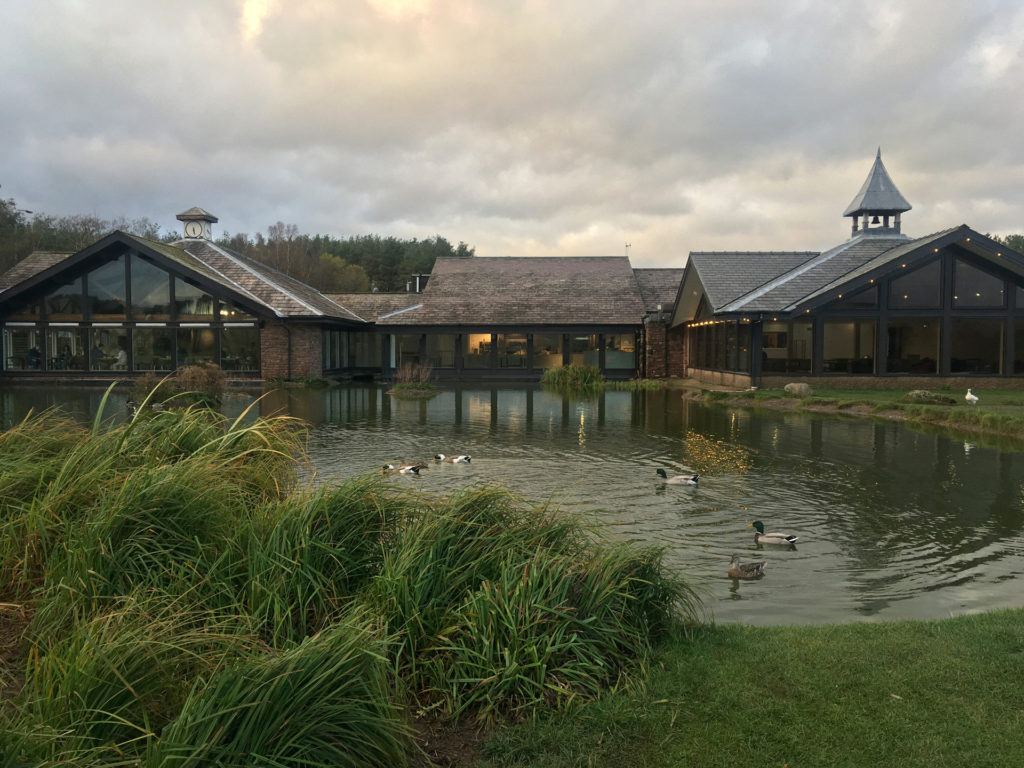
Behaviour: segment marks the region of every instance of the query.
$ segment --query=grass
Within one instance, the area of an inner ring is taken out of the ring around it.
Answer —
[[[1014,610],[938,621],[859,624],[813,627],[757,628],[735,625],[710,627],[689,638],[670,644],[652,671],[647,689],[619,691],[566,716],[558,715],[525,725],[503,728],[486,746],[478,767],[575,766],[646,767],[759,765],[764,766],[834,766],[896,765],[908,768],[963,765],[999,767],[1024,764],[1023,714],[1018,682],[1024,671],[1024,611]]]
[[[637,391],[656,390],[664,388],[665,382],[661,380],[647,379],[636,379],[625,381],[606,381],[598,367],[572,364],[567,366],[546,369],[542,375],[541,382],[542,387],[564,394],[587,396],[595,396],[604,389]]]
[[[295,462],[302,459],[302,434],[291,419],[227,420],[204,407],[139,412],[127,425],[105,425],[102,406],[91,430],[50,411],[32,416],[0,437],[0,584],[4,601],[32,617],[19,651],[0,670],[0,765],[80,766],[397,765],[414,754],[408,722],[426,714],[434,721],[486,721],[573,706],[644,671],[654,643],[680,622],[695,622],[701,607],[686,583],[664,570],[661,551],[605,540],[600,530],[549,507],[532,508],[502,489],[481,488],[438,499],[394,489],[378,476],[358,478],[338,487],[295,488]]]

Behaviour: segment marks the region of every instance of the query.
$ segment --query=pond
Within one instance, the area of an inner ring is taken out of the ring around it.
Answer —
[[[588,512],[607,525],[609,535],[664,546],[669,564],[700,588],[715,619],[765,625],[910,618],[934,618],[1024,604],[1016,579],[1024,573],[1024,454],[1009,447],[912,429],[897,423],[703,405],[683,398],[678,390],[636,393],[611,390],[592,400],[570,399],[529,386],[446,389],[431,400],[397,401],[379,387],[352,385],[323,390],[290,389],[273,392],[259,404],[264,413],[286,412],[310,422],[309,451],[316,481],[332,481],[379,470],[386,461],[432,458],[436,453],[473,455],[471,464],[433,464],[418,477],[392,476],[386,482],[435,494],[481,484],[502,484],[531,502],[553,501],[569,512]],[[55,390],[37,386],[0,389],[0,425],[7,427],[31,408],[61,403],[84,419],[94,413],[103,392],[87,388]],[[794,549],[756,547],[748,524],[756,519],[800,538]],[[766,576],[756,581],[733,581],[725,574],[733,552],[746,561],[767,560]],[[655,475],[659,466],[673,473],[700,473],[698,486],[665,486]],[[225,401],[225,413],[238,415],[253,398],[236,392]],[[125,394],[112,397],[111,412],[122,413]]]

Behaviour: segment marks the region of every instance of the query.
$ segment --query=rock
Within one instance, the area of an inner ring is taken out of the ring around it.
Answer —
[[[809,384],[801,382],[792,382],[785,385],[784,390],[788,394],[801,397],[809,396],[813,393],[813,389]]]
[[[952,397],[926,390],[912,390],[901,398],[901,402],[910,403],[942,405],[954,405],[958,402]]]

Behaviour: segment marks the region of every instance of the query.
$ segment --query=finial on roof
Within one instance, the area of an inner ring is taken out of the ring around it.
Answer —
[[[881,159],[881,150],[879,145],[874,163],[861,189],[842,215],[853,218],[852,233],[857,236],[859,225],[863,227],[864,233],[892,235],[900,235],[900,214],[913,208],[894,185]]]

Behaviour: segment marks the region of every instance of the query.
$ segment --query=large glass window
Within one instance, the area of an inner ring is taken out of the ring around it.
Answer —
[[[961,260],[956,260],[955,265],[953,308],[1001,308],[1005,306],[1005,284],[1003,279],[994,276],[976,267]]]
[[[1024,318],[1017,318],[1014,322],[1014,348],[1015,352],[1014,357],[1014,373],[1024,373]]]
[[[234,322],[252,320],[256,320],[256,318],[234,304],[228,301],[220,300],[218,313],[222,322]]]
[[[1004,320],[995,318],[953,318],[951,322],[950,355],[950,373],[969,373],[998,374],[1002,373]]]
[[[533,334],[533,367],[545,369],[562,367],[563,361],[562,336],[558,334]]]
[[[44,297],[44,306],[48,319],[52,321],[74,321],[83,319],[82,284],[82,279],[79,277],[63,283]]]
[[[259,336],[257,327],[225,327],[221,333],[221,367],[227,371],[254,371],[259,369]],[[342,333],[335,331],[330,334],[335,342],[334,346],[336,350]],[[335,361],[341,356],[336,351],[334,356]],[[340,362],[331,367],[340,367]]]
[[[396,369],[421,364],[420,353],[421,334],[396,334],[391,336],[391,365]]]
[[[469,333],[463,335],[463,348],[462,352],[463,362],[463,368],[470,369],[481,369],[490,368],[492,335],[488,333]]]
[[[29,304],[21,304],[10,307],[6,316],[6,320],[21,321],[33,321],[39,319],[40,314],[38,301],[34,301]]]
[[[583,365],[599,367],[599,350],[597,340],[599,339],[595,333],[590,335],[574,335],[570,336],[570,357],[572,365]]]
[[[776,321],[764,323],[762,337],[762,368],[765,373],[784,372],[810,372],[812,363],[811,354],[813,347],[813,325],[808,319],[788,322],[780,322]]]
[[[738,353],[738,365],[737,370],[743,372],[750,372],[751,368],[751,341],[752,333],[750,323],[739,323],[737,335]]]
[[[352,332],[349,337],[352,360],[352,366],[360,368],[372,368],[381,369],[381,335],[374,332]]]
[[[453,368],[455,364],[456,338],[455,334],[426,334],[426,354],[427,364],[434,368]]]
[[[147,371],[166,372],[172,370],[173,329],[165,328],[144,328],[134,328],[132,336],[133,340],[134,370]]]
[[[47,328],[47,352],[48,356],[47,369],[57,371],[71,370],[76,371],[85,371],[87,366],[87,350],[84,332],[78,328],[52,328]]]
[[[525,368],[527,360],[527,338],[525,334],[497,334],[497,344],[498,364],[500,368]]]
[[[128,333],[126,328],[91,328],[90,335],[89,369],[93,371],[124,371],[128,369]]]
[[[130,263],[131,279],[132,314],[135,321],[165,321],[170,319],[170,274],[138,256],[133,256]]]
[[[121,255],[87,274],[88,297],[93,321],[120,320],[125,318],[126,306],[125,255]]]
[[[324,371],[344,368],[348,366],[348,334],[340,330],[333,329],[323,331],[322,338],[323,367]]]
[[[938,318],[911,318],[903,319],[891,318],[888,323],[888,342],[887,371],[897,373],[932,374],[937,372],[937,363],[939,356],[940,322]]]
[[[890,285],[890,307],[894,309],[919,308],[938,308],[942,306],[941,297],[941,263],[937,260],[916,269],[903,276],[893,279]]]
[[[5,353],[4,370],[39,370],[42,366],[42,336],[40,331],[35,328],[8,327],[4,328],[4,347]]]
[[[824,323],[823,336],[823,372],[828,373],[871,374],[875,372],[876,320],[828,320]]]
[[[177,358],[176,367],[216,362],[216,353],[215,334],[213,328],[179,328],[177,334]]]
[[[828,307],[833,310],[839,310],[870,309],[877,308],[879,291],[876,285],[842,297]]]
[[[175,296],[174,301],[177,320],[185,321],[194,320],[202,320],[213,321],[213,298],[194,285],[176,277],[174,283]]]
[[[636,369],[636,342],[635,333],[627,334],[606,334],[604,338],[605,342],[605,368],[610,369]]]

